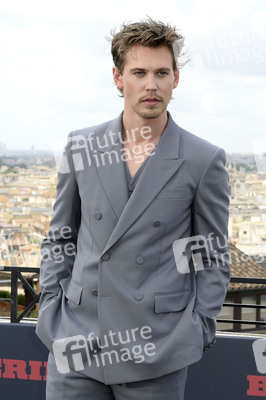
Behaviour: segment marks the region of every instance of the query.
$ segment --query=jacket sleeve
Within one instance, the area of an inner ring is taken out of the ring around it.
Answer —
[[[71,133],[68,138],[68,143],[58,168],[58,179],[56,200],[54,206],[54,213],[50,224],[50,228],[45,238],[42,243],[41,248],[42,258],[40,272],[40,280],[41,294],[40,307],[42,307],[43,302],[57,295],[60,289],[59,281],[71,274],[75,258],[78,232],[80,223],[80,199],[71,153]]]
[[[203,264],[204,268],[196,272],[196,299],[194,311],[199,315],[202,323],[203,333],[204,349],[210,347],[215,340],[216,324],[215,318],[221,309],[226,295],[227,289],[230,279],[230,257],[227,240],[228,230],[229,204],[229,193],[228,176],[225,166],[226,155],[223,149],[218,148],[209,161],[201,177],[194,200],[193,207],[193,228],[195,236],[199,235],[205,237],[206,249],[205,256],[203,256]]]

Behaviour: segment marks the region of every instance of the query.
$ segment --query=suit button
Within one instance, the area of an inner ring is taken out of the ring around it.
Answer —
[[[144,257],[143,256],[139,256],[137,257],[136,258],[136,263],[140,265],[144,263]]]
[[[96,220],[98,220],[102,219],[102,213],[98,212],[94,214],[96,215],[95,216]]]
[[[103,254],[104,255],[100,258],[104,261],[106,261],[110,259],[110,255],[107,253]]]
[[[158,220],[154,220],[156,221],[153,221],[152,225],[155,227],[159,227],[161,224],[162,223]]]
[[[135,293],[134,297],[137,301],[141,301],[143,298],[144,297],[142,293]]]
[[[93,296],[98,296],[98,290],[96,289],[92,289],[91,293],[92,293]]]

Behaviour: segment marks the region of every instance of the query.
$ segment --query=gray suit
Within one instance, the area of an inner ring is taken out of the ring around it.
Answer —
[[[65,350],[70,337],[74,337],[71,346],[79,355],[79,369],[81,373],[107,384],[131,382],[154,378],[176,371],[197,361],[202,357],[203,349],[210,345],[214,339],[216,326],[215,317],[219,312],[224,300],[229,280],[229,271],[226,240],[228,217],[228,178],[225,168],[225,154],[223,150],[195,136],[176,125],[170,115],[167,126],[155,151],[148,161],[137,185],[129,200],[124,168],[121,158],[122,150],[119,134],[121,130],[121,115],[116,119],[94,127],[76,131],[70,134],[63,163],[60,167],[57,198],[50,233],[42,244],[43,258],[41,269],[41,281],[42,295],[37,334],[49,349],[58,352]],[[175,254],[173,244],[180,239],[198,236],[208,238],[211,233],[213,241],[202,257],[204,266],[195,271],[191,252],[186,257],[190,269],[181,267],[185,257],[183,253]],[[79,338],[89,338],[85,352],[84,342]],[[70,363],[63,354],[59,361]],[[141,348],[143,357],[135,355]],[[105,140],[112,131],[112,140]],[[59,346],[51,348],[55,342]]]

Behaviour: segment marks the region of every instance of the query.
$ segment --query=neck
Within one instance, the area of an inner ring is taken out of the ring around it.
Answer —
[[[164,111],[159,117],[152,119],[146,119],[142,117],[135,113],[132,115],[125,110],[124,109],[123,117],[122,122],[123,120],[123,136],[129,138],[137,144],[139,144],[148,140],[154,142],[158,142],[167,124],[168,119],[167,112],[168,111]]]

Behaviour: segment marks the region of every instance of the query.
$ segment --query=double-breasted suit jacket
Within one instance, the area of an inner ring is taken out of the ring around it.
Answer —
[[[42,244],[41,287],[42,293],[37,334],[44,343],[57,357],[62,371],[75,368],[84,374],[107,384],[128,382],[154,378],[182,368],[200,359],[204,350],[214,339],[216,327],[215,316],[219,313],[225,297],[229,278],[228,252],[227,245],[228,203],[228,177],[225,167],[225,154],[223,150],[179,127],[169,114],[166,128],[157,146],[147,162],[139,180],[130,198],[126,181],[121,140],[122,113],[118,118],[94,127],[70,133],[63,160],[59,167],[57,194],[50,230]],[[181,246],[185,239],[198,250],[197,257]],[[196,259],[203,261],[197,271]],[[73,355],[67,358],[67,350]],[[184,269],[185,258],[188,265]]]

